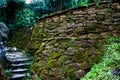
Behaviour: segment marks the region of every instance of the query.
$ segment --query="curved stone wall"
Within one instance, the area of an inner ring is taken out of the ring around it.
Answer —
[[[33,53],[36,57],[33,65],[31,69],[33,76],[34,79],[36,80],[36,78],[40,77],[44,80],[59,80],[57,79],[64,80],[72,80],[75,78],[80,78],[84,76],[87,71],[91,68],[93,64],[99,62],[99,60],[103,54],[103,50],[105,46],[105,39],[110,37],[111,36],[119,37],[120,35],[120,5],[117,3],[113,3],[111,8],[109,3],[104,3],[100,5],[97,9],[95,5],[90,6],[86,8],[78,8],[66,11],[62,13],[56,14],[46,18],[39,20],[35,26],[34,26],[30,32],[26,31],[26,32],[21,30],[17,31],[10,42],[15,43],[11,45],[15,45],[22,48],[26,48],[29,52]]]

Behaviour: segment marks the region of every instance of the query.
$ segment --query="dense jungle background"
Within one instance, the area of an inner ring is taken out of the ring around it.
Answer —
[[[49,15],[53,13],[54,13],[64,10],[77,7],[80,6],[88,6],[89,4],[96,3],[97,6],[100,2],[107,1],[105,0],[100,0],[102,1],[98,0],[1,0],[0,3],[0,21],[4,22],[5,23],[9,26],[10,30],[12,30],[16,28],[23,27],[30,27],[34,25],[35,23],[35,21],[39,20],[39,19]]]

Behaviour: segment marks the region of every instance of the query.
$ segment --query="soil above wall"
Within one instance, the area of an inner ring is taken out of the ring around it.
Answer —
[[[95,5],[85,8],[78,8],[67,11],[59,14],[53,15],[51,17],[47,17],[38,21],[34,27],[30,29],[30,31],[27,29],[21,29],[16,32],[9,43],[9,45],[16,46],[20,48],[25,49],[30,53],[35,55],[36,57],[32,67],[31,70],[33,77],[35,80],[39,77],[43,79],[44,80],[59,80],[57,79],[64,80],[72,80],[75,78],[79,78],[83,77],[86,73],[92,66],[94,63],[98,63],[100,58],[104,54],[103,50],[105,47],[105,39],[110,37],[112,36],[119,37],[120,35],[120,5],[117,3],[113,3],[111,8],[109,3],[102,4],[101,3],[98,9]]]

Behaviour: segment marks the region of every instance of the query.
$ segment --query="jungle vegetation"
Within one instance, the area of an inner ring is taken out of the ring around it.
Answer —
[[[10,30],[14,30],[16,28],[25,27],[29,27],[34,25],[36,20],[37,20],[42,17],[49,16],[49,14],[68,9],[80,6],[88,6],[89,4],[96,3],[97,5],[101,2],[107,0],[0,0],[0,21],[3,22],[4,22],[9,26]],[[108,0],[110,1],[112,0]]]

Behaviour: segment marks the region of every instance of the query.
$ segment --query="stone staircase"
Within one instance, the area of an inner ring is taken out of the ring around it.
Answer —
[[[6,70],[5,68],[6,74],[6,75],[8,78],[8,80],[31,80],[31,77],[29,76],[31,76],[29,72],[29,68],[31,64],[32,60],[32,58],[27,55],[24,54],[24,52],[18,50],[14,51],[15,50],[10,51],[8,50],[5,55],[5,58],[8,64],[6,66]]]

